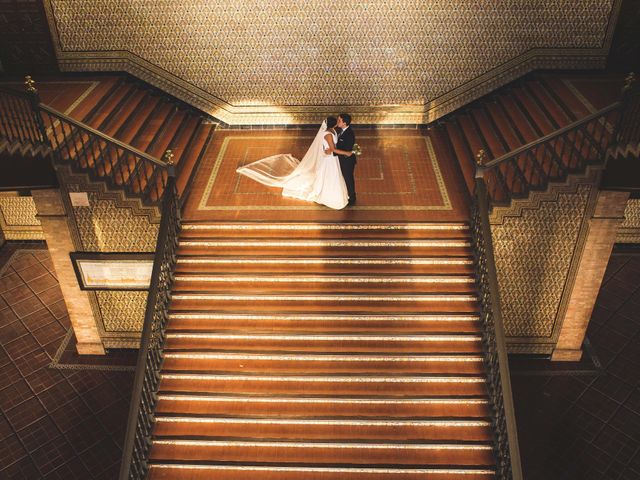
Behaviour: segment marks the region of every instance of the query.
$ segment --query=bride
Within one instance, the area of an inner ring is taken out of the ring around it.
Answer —
[[[301,161],[288,154],[279,154],[259,160],[237,169],[237,172],[268,186],[282,187],[282,196],[310,201],[325,205],[333,209],[342,209],[348,204],[348,195],[346,185],[340,169],[339,160],[335,153],[349,153],[336,150],[337,134],[335,128],[338,120],[334,117],[328,117],[322,124],[311,145]]]

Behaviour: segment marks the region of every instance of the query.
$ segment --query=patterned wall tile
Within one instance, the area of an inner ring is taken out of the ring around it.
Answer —
[[[143,326],[147,297],[148,293],[145,291],[96,291],[96,295],[99,307],[102,315],[105,332],[109,333],[120,332],[128,332],[136,334],[138,338]]]
[[[99,198],[98,193],[88,192],[90,207],[74,207],[75,216],[83,246],[85,251],[106,252],[154,252],[159,225],[150,223],[147,217],[134,214],[130,208],[118,207],[113,200]]]
[[[3,237],[7,240],[44,240],[44,236],[40,225],[40,221],[36,218],[37,211],[35,205],[31,196],[20,196],[14,192],[5,192],[0,194],[0,229],[3,233]]]
[[[58,166],[58,172],[61,183],[61,189],[65,192],[86,192],[89,200],[89,207],[66,206],[73,211],[73,222],[75,234],[74,242],[78,251],[89,252],[155,252],[160,220],[158,208],[143,206],[138,198],[125,198],[122,192],[108,190],[103,183],[90,181],[86,175],[73,173],[68,166]],[[128,291],[99,291],[91,292],[92,307],[96,316],[103,343],[106,348],[137,348],[144,319],[147,291]]]
[[[625,219],[619,228],[616,242],[621,243],[640,243],[640,199],[629,199],[625,211]]]
[[[573,271],[582,251],[583,233],[590,202],[597,189],[598,169],[591,169],[582,177],[573,176],[564,184],[553,184],[544,192],[534,192],[528,199],[513,201],[510,207],[494,208],[491,217],[491,225],[505,330],[509,344],[509,351],[515,353],[550,353],[562,322],[564,296],[570,285]]]
[[[620,0],[487,0],[480,2],[381,0],[336,3],[325,0],[294,0],[207,2],[196,0],[139,0],[133,1],[45,0],[61,69],[70,70],[117,70],[124,69],[230,123],[313,123],[325,113],[347,107],[359,116],[358,122],[419,123],[433,119],[534,68],[582,68],[603,66]]]

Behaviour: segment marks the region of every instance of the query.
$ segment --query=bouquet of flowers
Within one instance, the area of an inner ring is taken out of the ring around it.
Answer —
[[[361,148],[358,144],[354,144],[353,146],[352,153],[357,156],[360,156],[362,152],[361,149]]]

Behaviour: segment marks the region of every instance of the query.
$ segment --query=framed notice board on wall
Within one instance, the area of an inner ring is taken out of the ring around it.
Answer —
[[[150,285],[154,257],[154,253],[104,253],[82,252],[72,252],[70,255],[77,277],[80,288],[84,290],[148,290]]]

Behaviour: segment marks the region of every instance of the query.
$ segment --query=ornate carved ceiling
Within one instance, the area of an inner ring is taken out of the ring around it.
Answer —
[[[204,110],[229,124],[288,123],[314,123],[325,114],[345,109],[354,112],[357,123],[422,123],[430,121],[535,68],[595,68],[603,66],[621,0],[365,0],[357,2],[335,2],[327,0],[240,0],[232,1],[178,0],[44,0],[61,69],[71,71],[127,71]]]

